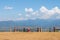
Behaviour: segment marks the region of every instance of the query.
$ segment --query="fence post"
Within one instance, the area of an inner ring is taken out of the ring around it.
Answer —
[[[23,29],[23,32],[26,32],[25,26]]]
[[[14,32],[16,32],[16,27],[14,27]]]
[[[3,32],[6,32],[6,29],[5,26]]]
[[[53,27],[53,31],[55,32],[55,27]]]
[[[20,27],[18,25],[17,31],[20,32]]]
[[[10,32],[12,32],[11,26],[10,28]]]
[[[49,32],[51,32],[51,28],[49,28]]]
[[[37,30],[38,33],[40,31],[38,27]]]
[[[40,28],[40,33],[41,31],[41,26]]]

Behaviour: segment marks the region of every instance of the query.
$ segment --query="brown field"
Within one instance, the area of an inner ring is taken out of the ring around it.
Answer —
[[[0,40],[60,40],[60,32],[0,32]]]

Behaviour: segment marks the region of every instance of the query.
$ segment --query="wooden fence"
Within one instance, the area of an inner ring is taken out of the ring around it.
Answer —
[[[51,28],[47,28],[37,27],[9,27],[11,28],[7,27],[6,28],[2,27],[4,28],[0,28],[0,32],[60,32],[60,29],[56,27]]]

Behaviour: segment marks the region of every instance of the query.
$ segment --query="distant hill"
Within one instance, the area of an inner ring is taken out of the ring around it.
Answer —
[[[28,20],[16,21],[0,21],[0,28],[3,27],[8,27],[13,26],[11,27],[18,26],[25,26],[34,27],[38,26],[39,27],[51,27],[56,26],[60,26],[60,20],[41,20],[37,19],[39,20]]]

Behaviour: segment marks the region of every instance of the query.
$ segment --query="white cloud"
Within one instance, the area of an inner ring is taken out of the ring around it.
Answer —
[[[36,11],[31,14],[37,16],[40,14],[38,13],[40,12]]]
[[[25,12],[33,12],[33,9],[31,8],[25,8]]]
[[[15,19],[17,20],[28,20],[28,18],[20,17],[20,18]]]
[[[22,14],[20,13],[17,15],[22,16]]]
[[[42,6],[39,10],[33,12],[33,9],[31,8],[25,8],[25,12],[29,12],[31,14],[25,14],[25,19],[29,20],[29,19],[33,20],[40,19],[47,19],[51,18],[51,17],[56,19],[60,19],[60,16],[55,16],[54,18],[55,13],[56,14],[60,15],[60,9],[57,7],[51,8],[53,9],[48,10],[46,7]]]
[[[49,10],[47,13],[48,15],[52,15],[55,14],[54,10]]]
[[[58,7],[55,7],[49,10],[49,9],[43,6],[39,9],[37,11],[35,11],[32,8],[25,8],[25,11],[26,13],[25,14],[20,13],[18,15],[21,16],[20,18],[16,18],[16,20],[30,20],[31,19],[31,20],[36,20],[36,19],[52,19],[53,18],[53,19],[60,19],[60,9]],[[13,9],[13,8],[7,7],[6,9]],[[30,14],[27,14],[27,13],[30,13]],[[58,14],[56,15],[56,14]],[[23,15],[23,16],[22,15]],[[58,16],[59,15],[59,16]]]
[[[7,6],[5,6],[4,9],[9,10],[13,9],[13,7]]]
[[[52,16],[56,14],[60,15],[60,9],[57,7],[55,7],[50,10],[49,10],[45,7],[42,6],[40,9],[41,14],[44,14],[38,18],[43,19],[48,19],[52,17]],[[57,17],[57,16],[56,15],[56,17]],[[58,18],[59,18],[59,17],[58,16]]]
[[[55,13],[59,13],[60,15],[60,10],[57,6],[52,9],[52,11],[53,9]]]
[[[28,14],[24,15],[27,17],[30,17],[30,15]]]
[[[45,13],[46,12],[49,10],[45,7],[43,5],[40,9],[40,11]]]
[[[43,16],[42,15],[43,19],[48,19],[55,14],[53,10],[48,10]]]

